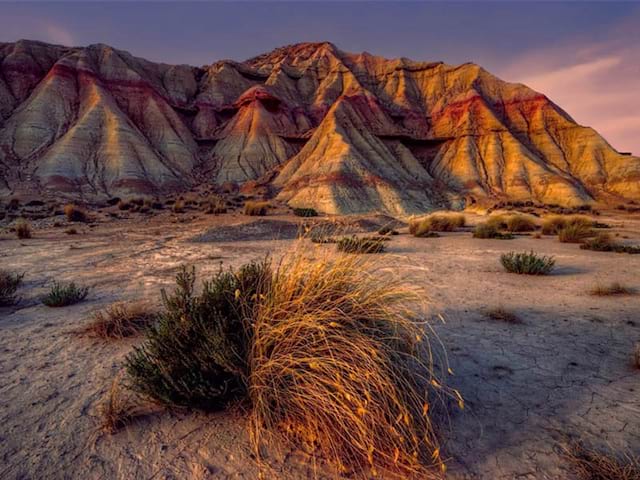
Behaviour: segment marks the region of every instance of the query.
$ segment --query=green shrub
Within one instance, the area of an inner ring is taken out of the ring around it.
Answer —
[[[532,251],[522,253],[510,252],[501,256],[501,262],[506,271],[511,273],[535,275],[545,275],[551,272],[555,265],[555,260],[553,257],[539,256]]]
[[[89,291],[89,287],[78,287],[74,281],[66,284],[55,281],[54,282],[47,295],[42,298],[42,303],[50,307],[62,307],[71,305],[79,302],[86,298]]]
[[[485,223],[481,223],[476,226],[473,233],[473,238],[490,239],[513,239],[514,237],[511,233],[501,233],[495,225],[488,222]]]
[[[84,222],[88,221],[88,216],[86,212],[73,204],[68,204],[64,206],[64,213],[68,221],[73,222]]]
[[[164,310],[159,313],[157,322],[147,333],[146,341],[126,358],[126,368],[131,388],[164,404],[186,406],[208,409],[222,408],[231,399],[246,395],[248,370],[247,357],[253,331],[250,324],[253,308],[268,287],[271,277],[270,262],[252,262],[235,272],[220,270],[210,281],[204,282],[201,295],[195,295],[195,269],[182,268],[176,277],[176,289],[171,295],[162,292]]]
[[[0,270],[0,306],[8,306],[13,305],[19,301],[19,299],[16,295],[17,290],[21,286],[24,277],[24,273],[20,274],[4,270]]]
[[[266,216],[268,209],[270,206],[269,202],[261,201],[247,201],[244,206],[244,214],[251,216]]]
[[[318,216],[318,214],[316,210],[312,208],[295,208],[294,207],[293,212],[295,216],[304,217],[314,217]]]
[[[338,250],[347,253],[361,253],[365,254],[374,253],[381,253],[385,251],[385,245],[382,239],[367,237],[359,238],[355,236],[350,237],[344,237],[337,241]]]
[[[27,239],[32,238],[32,232],[30,224],[24,219],[21,219],[16,222],[15,228],[16,234],[19,239]]]
[[[593,235],[591,228],[580,223],[569,223],[557,231],[559,241],[563,243],[580,243],[586,238]]]

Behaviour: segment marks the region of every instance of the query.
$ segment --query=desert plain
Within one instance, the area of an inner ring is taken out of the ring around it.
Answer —
[[[18,304],[0,310],[0,478],[255,479],[261,471],[251,446],[242,409],[211,413],[152,405],[113,435],[100,429],[100,406],[122,369],[124,358],[142,338],[103,341],[79,333],[94,313],[117,301],[145,300],[159,304],[161,288],[171,288],[180,265],[195,265],[200,282],[218,270],[269,256],[277,260],[297,242],[306,242],[309,255],[332,255],[337,246],[296,239],[300,224],[311,221],[337,223],[359,235],[372,235],[392,219],[379,215],[322,216],[315,219],[299,219],[286,210],[273,211],[264,217],[249,217],[237,211],[215,216],[189,210],[179,214],[167,210],[151,215],[123,212],[109,216],[103,212],[93,214],[92,222],[71,224],[61,215],[32,221],[33,238],[17,239],[6,220],[0,238],[0,263],[3,269],[26,273]],[[435,238],[416,238],[401,221],[384,254],[375,255],[375,267],[423,289],[432,331],[425,332],[437,348],[444,350],[451,371],[445,383],[460,392],[466,402],[464,410],[452,409],[438,425],[449,479],[555,479],[575,477],[559,446],[571,439],[579,439],[602,449],[631,453],[640,451],[640,372],[633,360],[634,345],[640,340],[640,255],[582,250],[576,243],[560,243],[556,236],[521,234],[510,240],[472,238],[473,226],[485,220],[483,212],[466,211],[467,226]],[[326,466],[310,464],[303,451],[274,449],[266,454],[270,478],[332,478]],[[555,257],[556,267],[549,276],[507,274],[500,264],[500,255],[510,251],[531,251]],[[53,281],[74,281],[91,288],[85,301],[63,308],[49,308],[39,301]],[[640,244],[640,214],[605,210],[596,219],[612,227],[606,231],[627,244]],[[589,293],[594,287],[618,282],[632,290],[627,295],[597,296]],[[498,307],[518,316],[515,322],[488,318],[487,312]],[[65,233],[72,226],[78,233]]]

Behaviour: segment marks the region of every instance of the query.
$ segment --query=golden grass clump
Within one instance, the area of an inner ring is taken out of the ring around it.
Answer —
[[[251,216],[266,216],[268,209],[270,206],[269,202],[263,201],[247,201],[244,206],[244,214]]]
[[[570,223],[557,231],[559,241],[563,243],[581,243],[584,239],[589,237],[593,235],[593,230],[589,227],[581,223]]]
[[[527,215],[519,214],[515,214],[510,216],[506,219],[506,224],[508,232],[526,232],[535,231],[537,227],[537,223],[535,221],[532,216]]]
[[[559,231],[569,226],[581,226],[584,228],[590,228],[595,226],[594,222],[588,217],[581,215],[561,216],[563,215],[552,215],[544,218],[542,224],[542,233],[545,235],[555,235],[559,233]]]
[[[85,211],[74,204],[66,204],[63,209],[65,215],[68,221],[73,222],[84,222],[88,221],[88,216]]]
[[[120,373],[113,381],[106,397],[98,407],[98,418],[100,431],[110,434],[114,434],[124,428],[134,420],[148,412],[144,408],[144,404],[149,404],[149,400],[140,398],[140,396],[122,385],[122,376]]]
[[[640,458],[629,453],[612,451],[600,451],[586,446],[580,442],[571,442],[560,446],[560,453],[570,465],[572,471],[579,480],[636,480],[640,479]]]
[[[100,311],[93,314],[91,322],[83,329],[83,333],[95,337],[105,339],[120,339],[137,335],[141,333],[155,320],[157,313],[152,306],[143,301],[136,301],[132,302],[117,302]]]
[[[618,282],[613,282],[607,285],[598,284],[589,291],[590,295],[597,296],[627,295],[633,293],[631,289],[622,284]]]
[[[409,233],[417,237],[426,237],[435,232],[451,232],[466,225],[466,218],[463,214],[453,213],[433,213],[421,219],[417,219],[409,221]]]
[[[422,363],[420,353],[427,344],[423,325],[416,324],[411,308],[420,301],[421,293],[385,275],[380,275],[371,270],[371,263],[358,256],[339,254],[332,258],[309,259],[300,251],[283,260],[274,274],[271,288],[255,311],[253,344],[250,353],[249,393],[252,405],[252,437],[257,453],[262,445],[274,445],[283,440],[290,445],[306,447],[314,459],[329,459],[343,473],[349,472],[363,478],[376,473],[386,478],[435,478],[444,469],[437,440],[430,419],[430,406],[445,391],[434,376],[431,363]],[[463,400],[454,392],[461,405]]]

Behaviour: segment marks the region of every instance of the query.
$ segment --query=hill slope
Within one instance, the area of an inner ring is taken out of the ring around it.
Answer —
[[[441,206],[489,199],[528,200],[572,206],[599,201],[640,200],[640,158],[619,154],[593,129],[578,125],[570,116],[544,96],[523,85],[506,83],[474,64],[455,66],[342,52],[330,43],[302,44],[284,47],[244,62],[223,61],[201,68],[153,63],[103,45],[71,48],[30,41],[0,44],[0,194],[7,195],[25,190],[44,189],[90,198],[185,189],[201,182],[243,182],[260,178],[271,178],[280,198],[293,206],[313,207],[329,213],[350,213],[377,210],[400,214]]]

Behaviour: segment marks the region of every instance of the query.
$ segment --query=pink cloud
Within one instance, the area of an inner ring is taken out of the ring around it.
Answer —
[[[503,69],[498,73],[506,80],[523,83],[545,94],[566,111],[579,123],[595,128],[614,148],[640,155],[640,35],[626,24],[612,30],[609,39],[597,42],[590,42],[584,39],[577,39],[550,49],[531,51]]]

